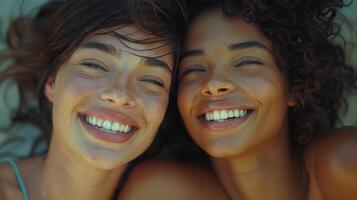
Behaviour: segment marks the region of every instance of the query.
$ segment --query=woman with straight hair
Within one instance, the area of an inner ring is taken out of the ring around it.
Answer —
[[[12,78],[19,84],[23,104],[37,95],[41,112],[26,113],[26,109],[20,107],[18,115],[31,117],[33,122],[43,120],[42,126],[50,133],[49,150],[45,155],[19,160],[11,158],[1,158],[0,175],[0,199],[16,199],[33,200],[48,199],[99,200],[112,199],[118,184],[127,168],[128,164],[145,151],[152,142],[164,117],[169,98],[172,77],[175,70],[175,62],[180,49],[180,28],[185,20],[185,3],[179,0],[170,1],[154,0],[71,0],[67,1],[51,1],[42,6],[35,17],[19,17],[10,24],[6,39],[7,49],[0,54],[1,61],[8,64],[6,70],[1,73],[1,79]]]

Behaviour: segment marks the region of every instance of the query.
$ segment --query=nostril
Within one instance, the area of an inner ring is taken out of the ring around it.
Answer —
[[[203,92],[205,93],[203,94],[210,95],[212,94],[211,91],[207,90]]]
[[[108,96],[106,96],[102,97],[103,100],[111,103],[115,103],[115,100],[112,98]]]
[[[218,88],[218,93],[225,92],[229,89],[226,88],[220,88],[219,90]]]

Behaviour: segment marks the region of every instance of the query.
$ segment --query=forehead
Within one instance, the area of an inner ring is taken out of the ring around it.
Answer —
[[[134,25],[128,25],[121,27],[119,27],[111,33],[105,34],[96,34],[89,37],[84,40],[83,43],[94,42],[108,44],[114,47],[116,51],[120,52],[122,51],[127,52],[131,54],[143,57],[147,57],[164,58],[168,57],[172,58],[172,47],[165,41],[161,38],[156,37],[150,34],[143,31]],[[125,38],[128,38],[128,40],[117,37],[114,35],[119,35]],[[133,40],[139,40],[137,41],[131,41]]]
[[[204,11],[193,20],[190,25],[188,33],[186,38],[185,49],[204,48],[211,48],[213,43],[217,47],[226,47],[233,44],[245,41],[256,41],[261,43],[265,46],[271,49],[272,45],[270,40],[253,24],[244,22],[242,18],[238,16],[232,17],[228,17],[223,14],[220,8],[216,8]]]

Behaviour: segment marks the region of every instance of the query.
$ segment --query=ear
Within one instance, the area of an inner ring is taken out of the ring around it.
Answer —
[[[53,103],[54,96],[53,95],[54,91],[53,93],[54,87],[54,76],[49,76],[51,77],[48,77],[45,84],[44,91],[45,95],[50,102]]]

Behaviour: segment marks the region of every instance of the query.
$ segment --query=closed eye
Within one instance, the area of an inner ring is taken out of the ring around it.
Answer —
[[[189,67],[188,67],[184,70],[183,71],[181,75],[181,77],[182,77],[188,74],[196,72],[205,72],[206,70],[200,66],[194,65]]]
[[[84,60],[84,61],[80,63],[80,64],[90,68],[101,70],[106,71],[104,72],[108,72],[108,71],[104,66],[104,64],[94,61]]]
[[[162,87],[164,87],[164,83],[162,81],[150,78],[144,78],[139,81],[142,81],[146,82]]]
[[[240,67],[250,65],[262,65],[263,63],[262,61],[254,59],[255,60],[251,59],[245,59],[239,62],[233,67]]]

